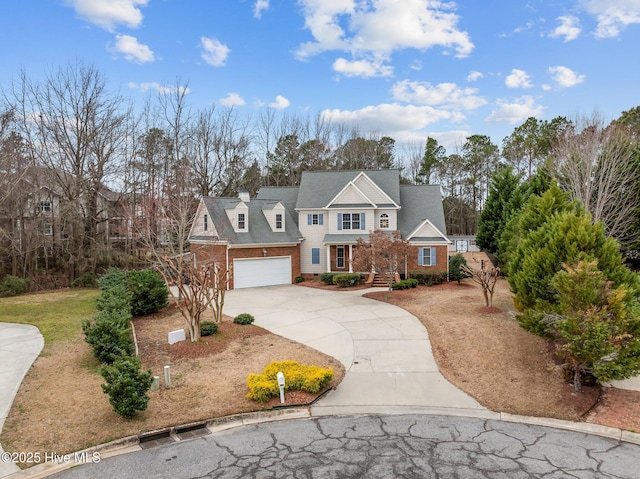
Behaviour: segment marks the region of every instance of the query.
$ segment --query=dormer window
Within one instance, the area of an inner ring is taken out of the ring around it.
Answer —
[[[243,213],[238,213],[238,229],[241,230],[245,230],[246,225],[245,218],[245,214]]]
[[[383,229],[388,229],[389,227],[389,218],[388,214],[384,213],[380,215],[380,228]]]
[[[52,208],[52,206],[51,201],[41,201],[40,204],[40,210],[43,212],[51,212]]]
[[[281,214],[276,214],[275,217],[275,227],[277,230],[281,230],[283,227],[283,215]]]
[[[203,230],[206,231],[208,230],[208,216],[206,213],[203,217]]]

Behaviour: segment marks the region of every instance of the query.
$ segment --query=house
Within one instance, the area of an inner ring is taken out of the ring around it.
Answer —
[[[396,230],[410,243],[411,251],[400,273],[423,269],[438,272],[447,272],[449,241],[444,233],[445,225],[440,188],[435,185],[401,185],[399,169],[355,171],[308,171],[303,173],[299,187],[262,187],[255,199],[243,191],[238,198],[203,198],[199,205],[189,238],[192,253],[199,259],[214,258],[233,270],[231,287],[237,288],[292,283],[297,276],[312,277],[325,272],[352,272],[351,258],[358,239],[368,240],[370,231],[377,229],[392,232]]]

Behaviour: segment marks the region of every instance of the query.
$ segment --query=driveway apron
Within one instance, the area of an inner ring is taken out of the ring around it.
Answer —
[[[434,359],[427,331],[417,318],[399,307],[362,297],[362,294],[373,290],[343,291],[329,291],[299,286],[288,285],[235,290],[228,292],[225,299],[224,312],[231,316],[246,312],[256,317],[256,324],[274,333],[309,346],[336,358],[345,366],[346,374],[338,388],[322,398],[311,409],[312,415],[429,412],[492,418],[498,415],[489,411],[468,395],[447,381],[440,373]]]

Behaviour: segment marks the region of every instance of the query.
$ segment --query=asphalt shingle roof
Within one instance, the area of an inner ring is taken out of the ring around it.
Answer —
[[[407,237],[419,225],[426,219],[430,220],[433,225],[446,236],[446,228],[440,186],[438,185],[402,185],[400,188],[401,208],[398,212],[398,227],[403,237]]]

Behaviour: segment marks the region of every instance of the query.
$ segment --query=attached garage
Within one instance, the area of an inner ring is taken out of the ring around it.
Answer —
[[[234,289],[287,284],[292,284],[292,274],[291,255],[284,257],[273,257],[259,258],[237,259],[233,259],[233,269]]]

